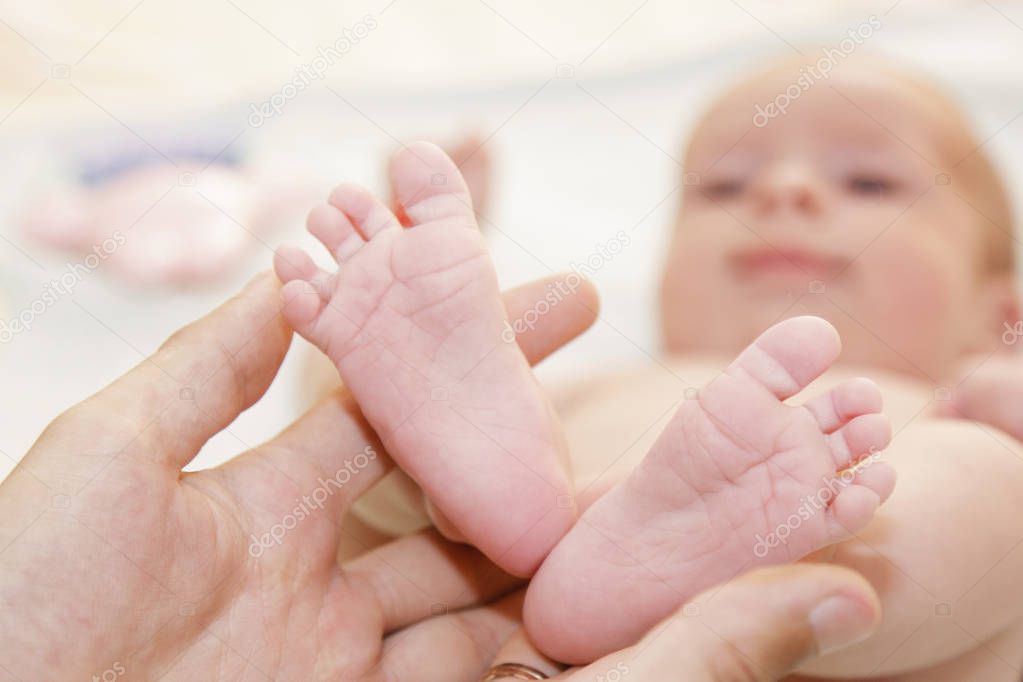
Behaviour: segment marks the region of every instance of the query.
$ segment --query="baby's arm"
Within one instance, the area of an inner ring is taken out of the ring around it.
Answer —
[[[1023,450],[1014,440],[992,428],[965,421],[919,418],[897,433],[886,456],[898,471],[899,486],[866,531],[837,547],[832,561],[859,571],[869,579],[882,596],[885,620],[877,634],[862,644],[808,665],[804,673],[829,677],[876,676],[929,667],[979,648],[1023,619],[1023,505]]]

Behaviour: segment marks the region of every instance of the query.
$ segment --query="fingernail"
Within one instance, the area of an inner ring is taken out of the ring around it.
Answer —
[[[819,653],[823,655],[849,646],[865,639],[875,631],[877,618],[874,608],[864,601],[843,595],[836,595],[826,599],[812,609],[809,615],[809,622],[815,634]]]

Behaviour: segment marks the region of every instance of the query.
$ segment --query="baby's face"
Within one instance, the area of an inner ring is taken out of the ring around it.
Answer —
[[[850,67],[847,73],[819,82],[792,101],[785,114],[753,121],[755,106],[770,103],[795,80],[791,68],[759,78],[728,93],[702,121],[691,142],[685,165],[689,174],[662,288],[662,318],[669,351],[735,351],[780,318],[809,313],[827,318],[843,333],[845,363],[883,367],[939,381],[963,354],[989,347],[1000,331],[979,297],[988,297],[983,268],[985,229],[951,157],[971,148],[944,102],[920,88],[880,72]],[[938,174],[951,173],[951,185]]]

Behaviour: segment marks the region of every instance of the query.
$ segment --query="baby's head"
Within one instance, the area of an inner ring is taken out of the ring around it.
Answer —
[[[1011,210],[999,178],[953,103],[932,86],[877,60],[851,57],[822,79],[799,59],[781,62],[732,88],[717,100],[697,125],[686,154],[686,182],[662,286],[662,323],[669,352],[735,351],[780,318],[809,313],[829,319],[843,335],[845,363],[882,367],[938,381],[952,372],[963,355],[996,348],[1007,321],[1019,319],[1013,279],[1015,265]]]

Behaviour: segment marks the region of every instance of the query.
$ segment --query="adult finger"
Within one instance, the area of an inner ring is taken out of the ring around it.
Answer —
[[[553,678],[561,671],[562,667],[538,651],[529,639],[524,629],[520,628],[511,635],[503,644],[491,663],[491,666],[508,663],[527,666]]]
[[[665,679],[683,679],[698,682],[764,682],[781,678],[809,659],[846,647],[866,638],[880,625],[880,606],[876,593],[861,575],[844,568],[811,564],[796,564],[759,570],[699,596],[654,629],[638,645],[606,657],[582,669],[563,676],[569,682],[581,682],[602,674],[606,680],[613,669],[637,682],[658,682]]]
[[[595,321],[599,307],[599,297],[594,286],[587,280],[574,273],[561,273],[537,280],[505,292],[503,298],[510,328],[514,331],[517,343],[530,363],[535,365],[588,329]]]
[[[207,440],[232,422],[237,415],[261,397],[278,371],[291,339],[291,331],[281,318],[279,284],[270,272],[257,276],[237,295],[206,316],[174,334],[152,356],[94,396],[63,414],[46,433],[63,438],[85,431],[96,436],[93,448],[116,452],[129,452],[179,469],[189,462]]]
[[[369,679],[392,682],[449,682],[453,680],[478,680],[501,645],[521,624],[522,591],[505,597],[490,605],[431,618],[393,634],[385,640],[385,648],[378,675]]]
[[[379,607],[385,632],[390,632],[433,616],[455,611],[490,601],[514,588],[521,581],[503,572],[472,546],[450,543],[433,530],[428,530],[389,543],[357,558],[343,567],[348,580],[355,580],[362,584]]]

